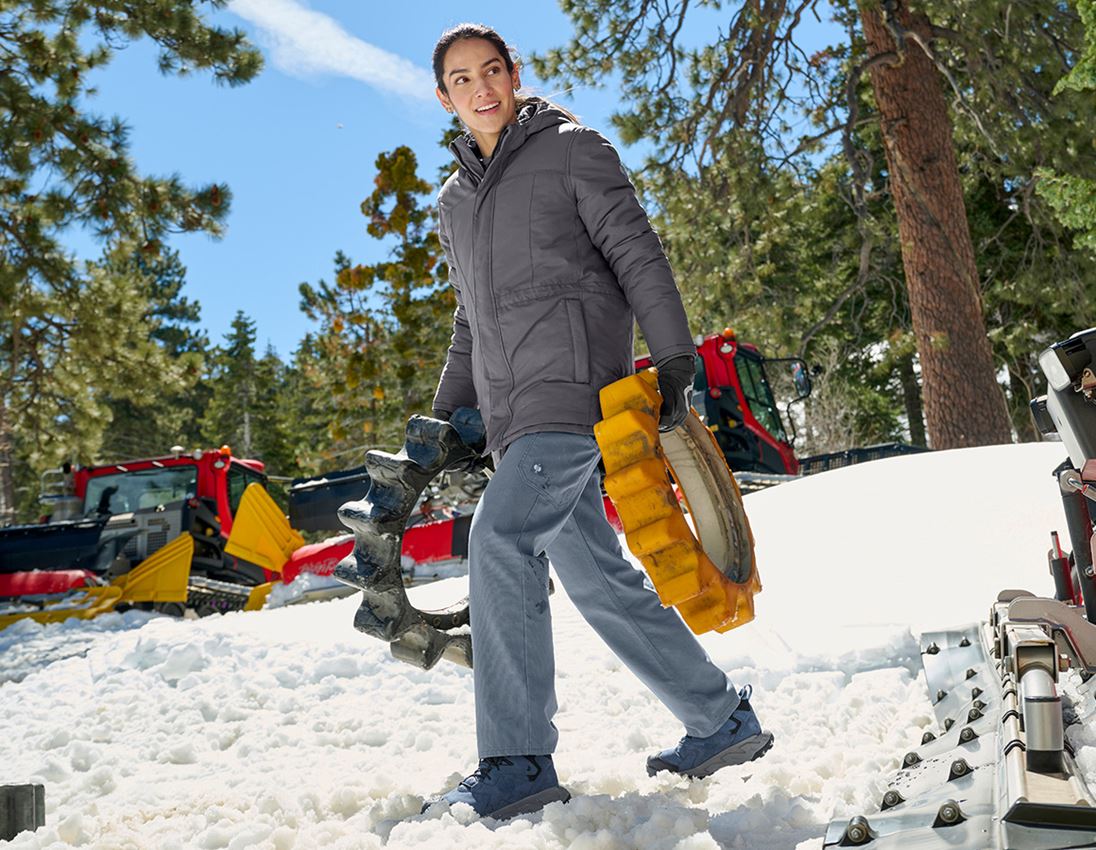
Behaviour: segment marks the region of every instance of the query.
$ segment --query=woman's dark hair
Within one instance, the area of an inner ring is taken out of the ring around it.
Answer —
[[[506,65],[507,72],[512,74],[515,66],[514,58],[509,47],[495,30],[483,24],[461,23],[444,32],[438,40],[433,51],[432,64],[437,86],[442,92],[449,94],[444,79],[444,60],[449,48],[458,41],[466,39],[483,39],[495,46]]]

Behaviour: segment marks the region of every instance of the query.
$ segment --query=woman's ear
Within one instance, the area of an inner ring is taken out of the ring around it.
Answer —
[[[436,88],[435,91],[436,96],[446,111],[451,113],[455,111],[449,98],[440,88]]]
[[[519,90],[521,86],[520,77],[520,66],[516,62],[511,72],[512,86],[515,91]]]

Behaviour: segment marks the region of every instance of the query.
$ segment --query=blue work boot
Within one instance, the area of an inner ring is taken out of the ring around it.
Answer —
[[[740,702],[728,720],[711,736],[701,738],[687,735],[680,740],[676,746],[648,758],[647,763],[648,774],[652,776],[665,770],[695,778],[706,777],[723,767],[741,764],[760,758],[770,749],[773,743],[773,734],[763,731],[749,701],[753,689],[748,684],[739,692]]]
[[[423,813],[435,802],[467,803],[482,817],[490,817],[501,820],[536,811],[555,801],[568,802],[570,793],[559,785],[551,755],[528,755],[507,757],[490,757],[481,759],[478,769],[441,797],[426,801],[421,809]]]

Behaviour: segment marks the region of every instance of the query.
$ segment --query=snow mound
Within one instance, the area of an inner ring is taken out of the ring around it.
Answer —
[[[510,822],[477,821],[465,806],[418,814],[423,798],[443,791],[475,766],[471,672],[444,662],[429,672],[392,660],[386,646],[353,631],[354,598],[184,621],[133,613],[42,627],[24,624],[0,633],[5,679],[0,694],[9,723],[0,743],[0,783],[40,782],[46,786],[47,824],[36,833],[23,833],[7,846],[19,850],[72,847],[303,850],[390,847],[779,849],[816,847],[829,819],[878,804],[882,778],[931,720],[913,632],[980,619],[999,588],[1012,585],[1049,593],[1045,557],[1050,529],[1062,526],[1051,470],[1063,456],[1060,445],[1039,444],[907,456],[827,473],[746,497],[764,589],[755,623],[701,642],[738,685],[753,683],[755,707],[777,742],[765,759],[697,781],[645,775],[644,757],[682,735],[676,721],[599,642],[561,590],[553,596],[561,741],[555,764],[574,800]],[[464,595],[466,580],[452,579],[410,591],[420,607],[439,607]]]

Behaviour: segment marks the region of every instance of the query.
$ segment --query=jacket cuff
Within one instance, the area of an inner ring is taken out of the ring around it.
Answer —
[[[691,342],[686,345],[677,345],[660,352],[657,358],[652,356],[652,360],[657,368],[661,367],[674,358],[684,356],[696,357],[696,347]]]

